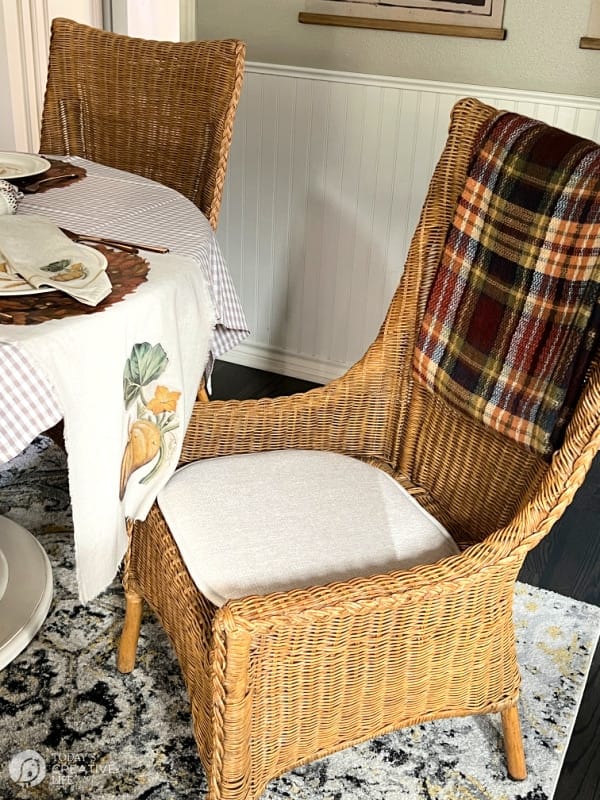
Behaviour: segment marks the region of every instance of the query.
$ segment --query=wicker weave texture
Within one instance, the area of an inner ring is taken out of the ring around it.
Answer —
[[[447,144],[433,176],[400,284],[378,336],[361,361],[338,380],[305,394],[282,398],[196,404],[184,444],[183,461],[228,454],[286,448],[322,449],[347,454],[375,464],[407,486],[418,500],[448,526],[463,549],[460,555],[409,570],[300,590],[238,599],[217,610],[196,590],[158,507],[133,529],[125,576],[126,587],[143,595],[156,610],[176,650],[190,694],[196,741],[208,776],[210,800],[258,798],[269,779],[293,767],[394,728],[429,719],[501,710],[508,719],[516,702],[520,683],[512,616],[513,585],[526,553],[546,535],[571,501],[600,446],[600,365],[594,364],[562,446],[548,465],[489,429],[476,424],[412,383],[411,358],[421,317],[446,234],[466,173],[470,151],[479,126],[494,110],[470,98],[455,105]],[[507,752],[520,749],[520,738],[507,743]]]
[[[237,40],[176,42],[163,42],[138,39],[104,31],[58,17],[53,21],[47,83],[42,120],[40,151],[51,154],[79,156],[150,178],[177,190],[195,203],[207,217],[214,229],[217,225],[236,110],[242,87],[245,45]]]

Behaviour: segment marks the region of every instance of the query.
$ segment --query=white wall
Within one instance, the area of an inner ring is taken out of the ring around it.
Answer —
[[[37,152],[39,145],[39,130],[46,79],[51,20],[56,17],[67,17],[91,25],[102,26],[102,0],[0,0],[0,149]]]
[[[170,41],[179,41],[179,11],[178,4],[173,2],[166,3],[162,0],[112,0],[112,30],[115,32],[141,38]]]
[[[166,41],[186,41],[195,38],[195,23],[196,0],[108,0],[111,13],[111,29],[115,32],[141,38]]]
[[[8,52],[6,47],[0,47],[0,149],[7,150],[14,150],[16,147],[16,139],[11,110],[12,106],[10,77],[9,68]],[[6,25],[4,13],[4,8],[0,5],[0,43],[6,42]]]
[[[433,168],[446,137],[451,107],[458,98],[473,95],[496,107],[512,109],[600,142],[600,100],[460,84],[441,83],[249,63],[235,126],[223,205],[217,236],[241,299],[252,335],[228,355],[230,361],[321,382],[340,374],[360,357],[375,335],[400,276]]]
[[[0,0],[0,150],[16,150],[36,152],[39,145],[39,130],[45,87],[51,20],[56,17],[65,17],[97,27],[103,27],[103,0]],[[113,0],[106,5],[112,12],[114,30],[134,36],[167,40],[192,39],[195,35],[195,0]]]
[[[508,30],[505,42],[420,34],[306,25],[297,23],[298,12],[304,9],[304,0],[196,0],[197,38],[238,37],[248,43],[248,59],[254,61],[430,80],[436,80],[600,97],[600,58],[598,52],[579,49],[579,39],[587,31],[590,0],[506,0],[504,26]]]
[[[339,374],[360,356],[375,334],[402,271],[405,255],[435,160],[444,141],[450,104],[467,93],[600,140],[600,53],[578,48],[588,26],[590,0],[505,0],[506,41],[299,24],[297,19],[305,0],[196,0],[197,38],[237,37],[246,41],[249,65],[235,128],[223,210],[218,234],[253,333],[228,356],[238,363],[321,381]]]

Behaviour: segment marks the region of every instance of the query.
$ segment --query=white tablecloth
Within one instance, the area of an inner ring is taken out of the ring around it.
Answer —
[[[144,519],[158,493],[175,469],[208,353],[215,318],[204,277],[191,258],[172,255],[151,255],[148,280],[121,301],[100,312],[27,326],[12,325],[7,334],[38,370],[44,372],[52,384],[63,415],[73,521],[79,595],[84,603],[97,595],[112,582],[127,547],[125,519]]]
[[[235,346],[249,334],[245,317],[230,274],[226,266],[215,236],[207,220],[193,203],[175,191],[148,179],[76,157],[64,158],[60,159],[85,168],[88,174],[84,179],[67,186],[50,189],[38,194],[26,195],[19,204],[18,213],[37,213],[49,216],[57,225],[74,231],[168,247],[172,253],[188,256],[196,260],[206,277],[217,317],[215,331],[211,345],[211,354],[215,358]]]
[[[150,264],[149,279],[121,301],[101,312],[26,326],[6,324],[0,325],[0,389],[6,401],[0,404],[0,461],[13,457],[36,435],[64,417],[80,598],[87,602],[110,584],[126,549],[125,518],[143,518],[157,494],[175,469],[198,385],[210,353],[217,356],[246,336],[245,320],[210,225],[195,206],[175,192],[150,181],[76,158],[89,172],[81,182],[25,198],[17,212],[47,215],[62,227],[90,234],[102,235],[169,247],[171,255],[157,255],[140,251]]]
[[[64,187],[56,187],[35,195],[26,195],[19,205],[18,214],[45,214],[59,226],[81,233],[112,237],[154,245],[169,247],[172,253],[192,258],[202,271],[207,281],[216,316],[216,320],[207,367],[209,375],[213,359],[235,346],[248,335],[247,323],[231,278],[210,225],[194,204],[178,193],[153,181],[79,158],[65,159],[86,169],[87,175],[83,180]],[[11,401],[0,405],[0,463],[6,462],[22,451],[33,438],[58,422],[63,415],[60,404],[46,376],[38,370],[33,370],[25,352],[14,345],[8,332],[13,326],[1,325],[0,330],[0,394]]]

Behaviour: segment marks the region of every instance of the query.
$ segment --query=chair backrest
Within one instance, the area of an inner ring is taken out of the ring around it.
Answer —
[[[571,472],[573,465],[587,445],[597,448],[600,424],[600,389],[598,359],[593,363],[576,411],[567,429],[563,445],[549,463],[541,456],[466,414],[413,378],[413,357],[428,298],[441,261],[445,243],[466,178],[473,149],[482,128],[498,111],[473,99],[464,99],[453,110],[448,140],[433,176],[412,242],[401,282],[391,304],[378,338],[357,369],[363,369],[377,360],[390,395],[389,437],[385,459],[393,468],[427,493],[426,505],[466,544],[483,540],[491,532],[508,524],[536,493],[542,484],[552,480],[556,492]],[[585,458],[588,467],[592,456]]]
[[[195,203],[207,217],[214,229],[217,225],[235,114],[241,90],[246,45],[236,40],[177,42],[162,42],[138,39],[108,32],[64,19],[55,19],[52,24],[48,76],[42,119],[40,151],[50,155],[75,155],[150,178],[177,190]]]

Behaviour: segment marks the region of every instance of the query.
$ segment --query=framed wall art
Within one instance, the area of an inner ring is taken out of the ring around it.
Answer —
[[[506,32],[503,27],[504,0],[384,0],[306,0],[305,11],[299,13],[299,21],[304,23],[404,31],[497,39],[505,39]]]
[[[580,38],[580,48],[585,49],[593,49],[600,50],[600,0],[591,0],[591,7],[588,25],[587,35]]]

